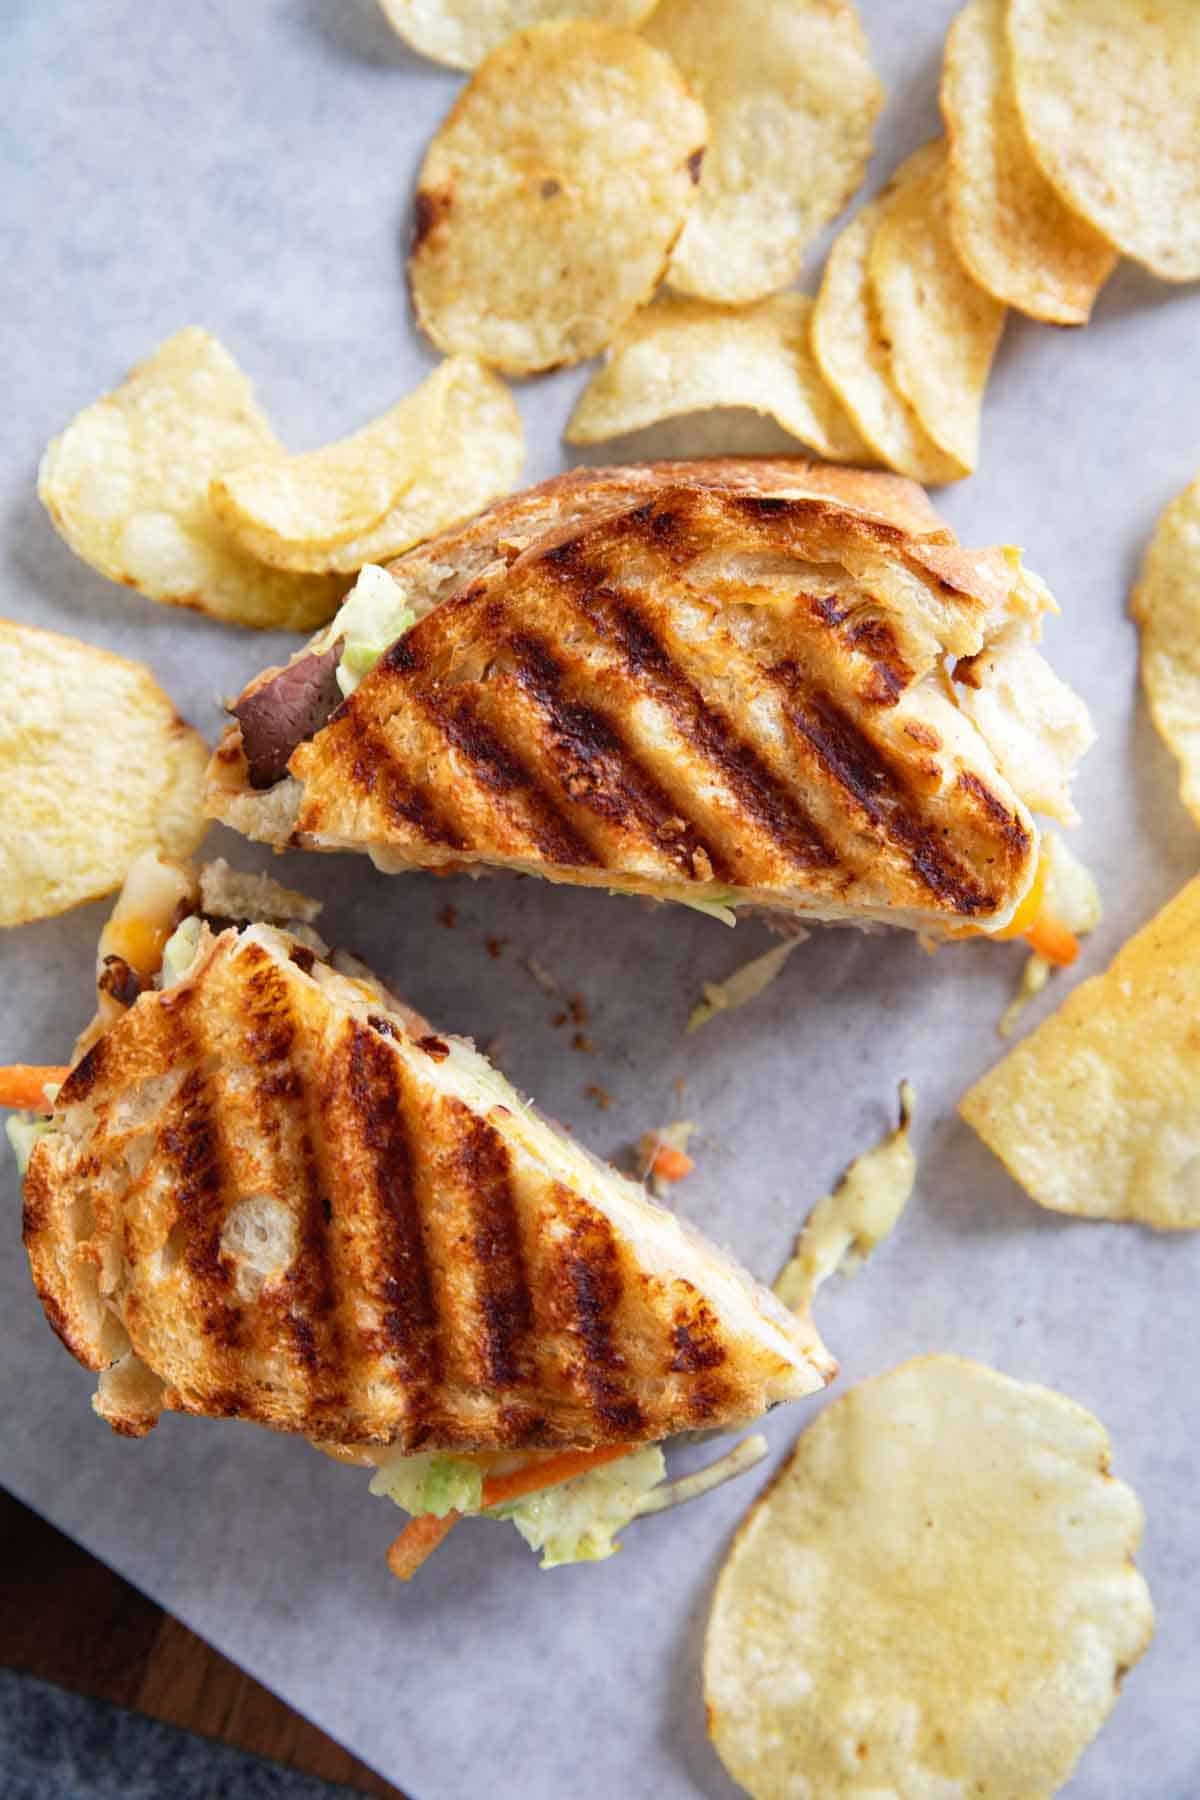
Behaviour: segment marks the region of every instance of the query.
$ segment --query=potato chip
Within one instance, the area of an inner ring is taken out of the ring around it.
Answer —
[[[893,384],[888,346],[883,339],[867,279],[867,255],[880,210],[877,202],[865,205],[837,239],[830,252],[812,318],[812,343],[817,365],[872,451],[891,467],[919,482],[937,485],[957,480],[964,470],[940,451]]]
[[[970,1794],[997,1800],[1041,1800],[1057,1791],[1111,1712],[1124,1672],[1144,1654],[1155,1619],[1147,1584],[1132,1562],[1144,1521],[1135,1492],[1109,1473],[1110,1443],[1100,1421],[1064,1396],[954,1356],[921,1357],[858,1386],[825,1409],[743,1523],[718,1580],[705,1643],[704,1678],[710,1732],[729,1773],[757,1800],[945,1800]]]
[[[972,472],[978,460],[980,411],[991,362],[1003,328],[1005,307],[972,280],[959,261],[949,232],[945,144],[937,139],[912,155],[901,167],[881,199],[881,209],[868,254],[868,276],[883,336],[890,346],[892,380],[940,451],[964,474]]]
[[[1200,1007],[1200,878],[1195,878],[1120,951],[1106,972],[1077,986],[1060,1007],[965,1095],[958,1110],[1035,1201],[1048,1209],[1094,1218],[1137,1221],[1161,1230],[1200,1229],[1200,1067],[1195,1048],[1195,1023]]]
[[[900,1083],[900,1113],[898,1125],[881,1142],[857,1157],[848,1167],[833,1191],[815,1204],[796,1242],[795,1251],[774,1284],[775,1295],[789,1308],[807,1317],[816,1292],[834,1273],[855,1274],[877,1246],[892,1232],[912,1195],[918,1169],[910,1141],[910,1129],[916,1096],[908,1081]]]
[[[512,374],[529,374],[581,360],[600,351],[656,287],[694,196],[707,134],[706,117],[669,58],[630,32],[595,21],[577,19],[533,27],[510,38],[483,63],[433,138],[419,176],[409,271],[415,314],[423,330],[442,350],[469,352]]]
[[[356,572],[366,563],[397,555],[482,508],[515,485],[523,460],[522,426],[516,403],[503,381],[472,357],[449,357],[409,395],[379,419],[338,443],[295,457],[278,456],[229,470],[213,479],[209,496],[214,513],[246,549],[264,562],[291,570]]]
[[[1163,513],[1147,551],[1130,608],[1140,627],[1142,678],[1154,723],[1180,765],[1182,802],[1200,824],[1200,476]]]
[[[949,225],[955,250],[970,276],[997,299],[1033,317],[1052,323],[1075,324],[1087,321],[1096,295],[1117,260],[1105,239],[1066,206],[1031,156],[1016,105],[1005,26],[1006,0],[971,0],[952,25],[946,41],[941,87],[941,106],[947,132]]]
[[[1066,204],[1114,246],[1167,281],[1200,279],[1200,7],[1195,0],[1112,0],[1010,0],[1008,23],[1016,100],[1032,155]]]
[[[811,297],[787,292],[735,312],[703,302],[663,295],[637,314],[616,338],[606,361],[580,397],[564,435],[569,443],[594,443],[644,428],[668,417],[723,408],[747,408],[772,417],[786,432],[830,461],[871,461],[871,453],[819,371],[810,345]]]
[[[646,29],[647,38],[671,55],[709,114],[710,138],[696,201],[672,257],[667,279],[679,291],[731,305],[758,299],[791,283],[813,238],[845,205],[862,181],[871,154],[873,127],[884,102],[884,90],[872,66],[868,44],[852,0],[722,0],[661,0]]]
[[[379,0],[383,12],[398,34],[420,53],[456,69],[471,70],[515,32],[543,22],[570,17],[596,17],[616,25],[637,28],[651,13],[657,0]]]
[[[311,630],[335,612],[346,583],[330,577],[298,576],[266,568],[231,539],[209,508],[208,482],[225,468],[279,454],[279,444],[254,399],[250,383],[226,350],[207,332],[191,326],[170,337],[115,390],[85,409],[46,449],[39,472],[39,494],[56,527],[76,554],[104,575],[160,601],[192,607],[233,622],[255,627]]]
[[[4,828],[0,835],[0,925],[8,926],[54,915],[118,888],[137,853],[156,846],[173,856],[189,856],[206,830],[200,801],[208,750],[199,734],[181,720],[147,667],[68,637],[0,619],[0,778],[4,793]]]

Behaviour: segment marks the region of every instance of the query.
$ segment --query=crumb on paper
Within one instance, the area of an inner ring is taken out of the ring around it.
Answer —
[[[440,910],[438,915],[439,921],[445,929],[455,929],[458,922],[458,915],[456,907],[451,903],[446,903]]]
[[[594,1042],[580,1030],[573,1034],[572,1041],[572,1048],[580,1053],[593,1054],[595,1050]]]
[[[594,1083],[588,1085],[584,1091],[586,1096],[601,1110],[608,1110],[612,1103],[612,1097],[603,1086]]]
[[[507,937],[491,936],[485,940],[485,946],[488,954],[494,961],[501,958],[509,941]]]
[[[570,996],[568,1000],[568,1010],[571,1021],[580,1027],[588,1023],[588,1017],[587,1007],[582,995],[577,993]]]
[[[695,1121],[680,1120],[641,1135],[637,1147],[640,1178],[645,1181],[657,1198],[665,1198],[671,1186],[692,1172],[695,1163],[687,1152],[687,1145],[696,1129]]]
[[[568,1021],[568,1014],[564,1011],[560,1011],[553,1015],[550,1021],[553,1028],[558,1029],[565,1025]]]
[[[908,1081],[901,1081],[899,1123],[879,1144],[854,1159],[833,1191],[815,1204],[796,1242],[795,1251],[774,1284],[774,1292],[784,1305],[799,1313],[806,1313],[819,1287],[834,1273],[854,1274],[878,1244],[892,1232],[913,1193],[917,1164],[908,1135],[916,1096]]]
[[[561,991],[561,986],[552,973],[534,956],[531,955],[522,959],[523,966],[543,992],[550,996],[557,996]]]

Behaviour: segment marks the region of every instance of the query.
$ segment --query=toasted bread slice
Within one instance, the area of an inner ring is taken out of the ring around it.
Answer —
[[[809,1321],[796,1319],[734,1264],[536,1114],[468,1042],[438,1036],[361,969],[342,974],[297,936],[263,923],[201,935],[195,961],[176,986],[144,992],[76,1065],[56,1098],[51,1130],[34,1145],[26,1177],[24,1234],[36,1287],[53,1328],[81,1363],[102,1373],[95,1407],[120,1433],[143,1435],[164,1409],[253,1420],[330,1444],[421,1450],[522,1450],[654,1441],[684,1428],[734,1425],[824,1384],[835,1368]]]
[[[1065,800],[1068,771],[1090,738],[1085,711],[1032,648],[1052,599],[1009,551],[976,552],[908,526],[807,489],[768,495],[735,464],[724,483],[699,477],[671,487],[657,475],[646,498],[574,518],[445,596],[390,648],[353,694],[289,752],[285,778],[264,788],[249,761],[240,725],[227,733],[210,769],[208,804],[215,815],[264,841],[367,851],[381,868],[498,868],[693,904],[755,906],[808,918],[893,923],[932,932],[1007,927],[1034,879],[1039,839],[1029,805]],[[1038,690],[1057,723],[1009,718],[1011,696],[988,694],[992,667],[1011,669],[1011,645],[1021,646],[1024,691]],[[1026,800],[1024,775],[1044,762],[1052,772]]]

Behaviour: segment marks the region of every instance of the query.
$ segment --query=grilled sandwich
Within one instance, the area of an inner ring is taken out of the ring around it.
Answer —
[[[101,1010],[39,1119],[15,1122],[14,1137],[25,1155],[24,1236],[35,1285],[52,1328],[80,1362],[100,1375],[93,1406],[120,1434],[144,1435],[164,1410],[246,1420],[305,1436],[344,1459],[377,1466],[376,1484],[418,1514],[481,1510],[536,1489],[537,1520],[517,1514],[546,1550],[547,1484],[572,1474],[553,1504],[588,1515],[590,1481],[611,1516],[661,1482],[661,1440],[683,1430],[734,1427],[826,1383],[835,1368],[808,1319],[795,1317],[721,1253],[539,1115],[467,1041],[437,1033],[354,960],[325,949],[300,896],[217,869],[196,874],[152,857],[137,864],[100,949]]]
[[[751,909],[792,918],[904,925],[937,937],[1023,926],[1036,896],[1040,811],[1070,821],[1069,778],[1092,733],[1085,709],[1035,648],[1052,597],[1012,550],[971,551],[956,543],[919,488],[898,479],[766,457],[576,472],[513,498],[383,570],[366,569],[339,616],[289,666],[260,675],[240,697],[209,771],[208,809],[246,834],[271,844],[366,851],[381,870],[511,871],[716,910]]]

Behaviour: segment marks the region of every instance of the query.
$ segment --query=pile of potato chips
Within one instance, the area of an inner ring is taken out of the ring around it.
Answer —
[[[600,1],[386,0],[386,14],[417,49],[476,73],[431,144],[418,182],[410,276],[417,321],[442,350],[471,353],[507,373],[526,375],[608,352],[567,426],[568,442],[597,443],[685,413],[749,407],[826,458],[886,464],[927,484],[956,481],[977,466],[982,400],[1008,306],[1054,324],[1083,323],[1120,253],[1175,281],[1200,273],[1200,15],[1191,0],[1154,0],[1131,17],[1122,0],[969,0],[948,35],[940,95],[946,135],[922,147],[849,223],[833,246],[815,302],[788,289],[818,231],[842,210],[864,179],[884,95],[852,0]]]

